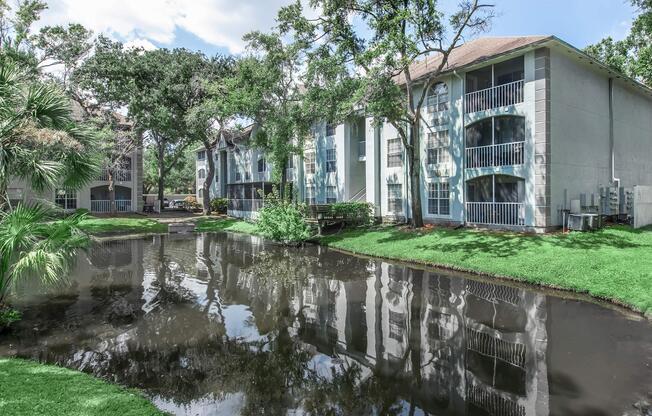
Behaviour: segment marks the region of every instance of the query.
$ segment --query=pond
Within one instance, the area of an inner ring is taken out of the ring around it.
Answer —
[[[635,411],[634,405],[650,398],[652,390],[652,325],[633,315],[592,303],[561,298],[533,290],[482,281],[464,274],[408,267],[379,260],[351,256],[316,246],[286,249],[252,236],[221,233],[157,237],[99,243],[80,255],[68,281],[55,289],[23,288],[19,305],[25,317],[12,332],[0,336],[0,356],[18,356],[78,369],[119,384],[141,389],[159,408],[180,415],[336,414],[357,415],[619,415]]]

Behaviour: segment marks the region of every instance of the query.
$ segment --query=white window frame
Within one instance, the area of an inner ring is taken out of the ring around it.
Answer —
[[[305,195],[306,204],[311,205],[315,205],[316,203],[316,188],[314,184],[308,184],[306,187],[306,197]]]
[[[337,187],[335,186],[330,185],[326,187],[326,203],[329,204],[336,203],[337,201]]]
[[[442,181],[438,182],[429,182],[427,190],[427,214],[433,216],[450,217],[451,213],[450,189],[450,184],[446,181]],[[443,201],[447,201],[444,204]],[[446,209],[442,209],[444,206]]]
[[[314,151],[310,151],[312,152],[306,152],[304,156],[304,161],[305,173],[308,174],[315,174],[316,170],[316,155]]]
[[[206,170],[204,168],[200,168],[202,169],[199,169],[197,175],[198,175],[198,179],[205,179],[206,177]]]
[[[326,137],[334,137],[336,134],[337,124],[331,123],[327,123],[326,126]]]
[[[403,212],[403,185],[399,183],[387,183],[387,208],[390,213],[398,214]],[[399,207],[399,210],[393,209],[392,208],[393,205]],[[395,190],[398,190],[398,194],[396,194]]]
[[[403,154],[402,143],[400,138],[393,138],[387,140],[387,168],[397,168],[403,166]],[[396,159],[399,159],[399,162],[396,162]]]
[[[328,173],[332,173],[337,171],[337,153],[335,148],[330,148],[332,149],[326,149],[325,168],[325,172]]]
[[[426,143],[426,160],[428,165],[441,165],[450,164],[451,160],[450,145],[450,139],[449,130],[440,130],[432,133],[428,133]]]
[[[197,160],[200,161],[204,161],[206,158],[206,151],[204,150],[197,152]]]
[[[427,99],[427,109],[428,113],[435,113],[449,111],[449,102],[450,100],[449,89],[446,83],[442,82],[439,82],[432,86],[428,94]]]
[[[61,188],[55,188],[54,198],[55,204],[59,206],[62,209],[67,211],[76,210],[78,207],[78,195],[76,190]],[[62,199],[62,203],[58,202]]]

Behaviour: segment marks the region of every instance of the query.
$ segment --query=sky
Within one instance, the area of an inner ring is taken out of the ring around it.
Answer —
[[[147,48],[178,47],[202,51],[208,55],[219,53],[239,54],[244,51],[243,35],[252,30],[268,31],[274,24],[274,18],[278,9],[293,0],[49,0],[49,8],[44,14],[40,25],[64,24],[77,22],[98,33],[104,33],[117,40]],[[510,35],[555,35],[577,47],[582,48],[607,36],[621,39],[625,36],[636,13],[628,0],[493,0],[497,15],[487,35],[499,36]],[[459,0],[439,0],[443,11],[452,11]]]

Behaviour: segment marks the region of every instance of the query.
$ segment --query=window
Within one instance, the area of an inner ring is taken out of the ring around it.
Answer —
[[[310,152],[305,154],[305,159],[304,161],[306,174],[314,174],[315,172],[315,154],[314,152]]]
[[[427,144],[427,162],[429,165],[442,164],[446,164],[450,162],[450,143],[448,130],[444,130],[428,134]]]
[[[287,169],[293,169],[294,167],[294,155],[290,155],[288,158],[287,163]]]
[[[266,171],[267,167],[266,166],[266,162],[265,158],[260,158],[257,163],[257,169],[258,173],[262,173]]]
[[[251,173],[249,171],[245,171],[245,182],[249,182],[251,179]]]
[[[77,208],[77,198],[76,191],[68,189],[60,189],[55,189],[55,203],[61,208],[65,210],[73,210]]]
[[[428,213],[432,215],[440,215],[445,216],[450,215],[450,199],[449,184],[446,182],[442,182],[438,183],[428,183]]]
[[[310,205],[314,205],[316,204],[315,193],[315,186],[313,185],[308,185],[306,188],[306,203]]]
[[[336,170],[337,165],[336,158],[336,150],[334,149],[327,149],[326,152],[326,172],[328,173],[337,171]]]
[[[388,184],[388,210],[391,212],[398,213],[402,212],[402,184]]]
[[[197,160],[201,160],[199,161],[205,160],[206,156],[206,152],[202,150],[202,151],[197,152]]]
[[[396,139],[391,139],[387,141],[387,167],[401,167],[403,162],[402,157],[402,146],[401,142],[399,138],[394,138]]]
[[[429,113],[440,112],[449,110],[449,99],[448,88],[445,83],[440,82],[436,84],[431,88],[427,98],[427,108]]]
[[[443,114],[445,115],[435,115],[432,120],[432,123],[434,127],[447,127],[449,124],[449,118],[447,114]]]
[[[200,179],[204,179],[206,175],[206,173],[205,168],[204,170],[203,168],[198,171],[198,178]]]
[[[218,169],[215,169],[214,181],[217,182],[219,182],[219,178]]]
[[[240,170],[238,168],[235,172],[235,181],[237,182],[241,182],[242,180],[242,174]]]
[[[335,136],[336,130],[336,124],[330,123],[329,122],[326,126],[326,136],[328,137]]]
[[[9,188],[8,187],[7,192],[8,197],[10,205],[15,207],[17,204],[23,202],[24,197],[24,193],[23,188]]]
[[[327,186],[326,189],[326,203],[329,204],[336,203],[337,201],[337,196],[336,187],[334,186]]]
[[[402,313],[389,310],[389,337],[400,342],[403,341],[403,336],[405,328],[405,315]]]

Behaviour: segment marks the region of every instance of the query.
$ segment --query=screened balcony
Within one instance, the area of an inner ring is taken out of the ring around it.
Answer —
[[[512,105],[523,102],[524,74],[524,57],[521,56],[516,58],[503,62],[478,69],[467,73],[466,78],[465,112],[472,113]]]
[[[470,125],[466,129],[466,143],[465,156],[466,168],[475,168],[523,165],[525,157],[525,118],[518,116],[500,116],[484,119]]]
[[[467,181],[466,221],[471,224],[486,225],[494,225],[521,226],[525,225],[525,206],[524,202],[525,184],[523,179],[505,175],[489,175],[480,177]]]

